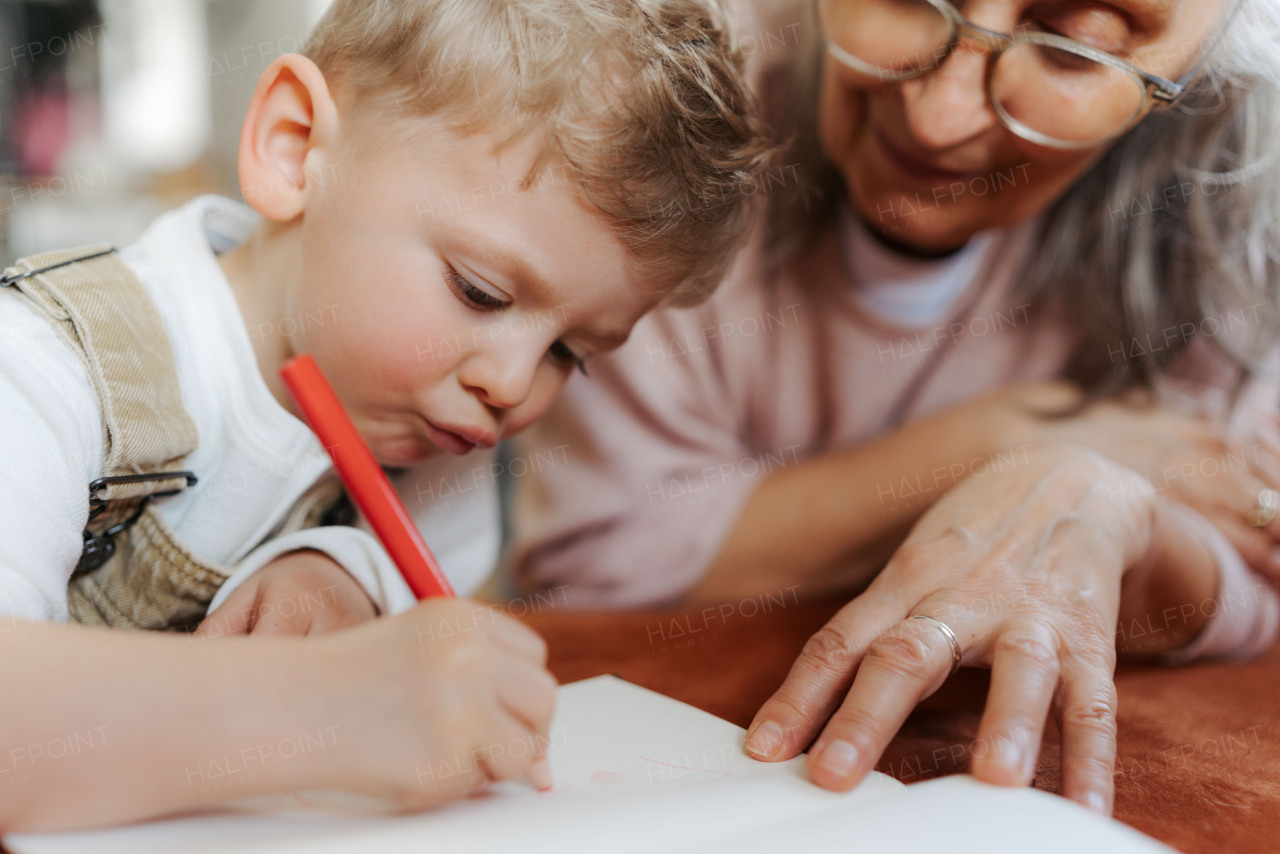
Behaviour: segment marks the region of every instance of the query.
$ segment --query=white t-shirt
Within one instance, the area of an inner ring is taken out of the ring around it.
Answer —
[[[999,244],[1002,231],[998,229],[983,232],[974,236],[959,250],[943,257],[930,259],[912,257],[891,249],[879,241],[845,204],[839,212],[845,239],[841,245],[843,260],[853,288],[853,296],[866,311],[887,323],[907,328],[922,328],[944,321],[987,261],[988,253]]]
[[[307,530],[263,543],[299,497],[331,467],[327,455],[310,430],[275,401],[258,371],[250,335],[284,334],[288,322],[324,322],[324,318],[283,319],[271,329],[247,330],[234,296],[215,256],[245,238],[258,221],[247,207],[219,197],[202,197],[158,219],[137,242],[120,252],[152,297],[170,337],[184,405],[197,426],[199,445],[183,465],[199,477],[198,485],[154,504],[182,542],[203,559],[235,569],[210,606],[216,608],[236,586],[272,559],[291,549],[314,548],[330,554],[357,579],[385,614],[410,608],[414,598],[375,538],[366,529],[337,526]],[[66,584],[79,559],[88,508],[88,484],[101,475],[103,441],[99,403],[82,364],[49,323],[12,289],[0,289],[0,482],[0,614],[33,619],[66,621]],[[492,568],[499,544],[496,490],[491,479],[474,478],[468,501],[441,502],[418,486],[487,467],[489,460],[471,456],[430,461],[397,486],[459,595],[477,590]]]

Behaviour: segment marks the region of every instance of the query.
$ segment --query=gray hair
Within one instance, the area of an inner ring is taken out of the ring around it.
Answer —
[[[1085,336],[1071,373],[1102,393],[1138,383],[1149,385],[1165,365],[1137,355],[1151,342],[1177,352],[1199,337],[1210,343],[1238,369],[1241,380],[1262,371],[1264,359],[1280,340],[1280,132],[1280,0],[1243,0],[1243,7],[1208,58],[1206,68],[1178,107],[1148,116],[1121,140],[1045,213],[1040,231],[1040,247],[1024,273],[1029,295],[1067,294],[1075,325]],[[1244,327],[1246,335],[1221,334]],[[1229,322],[1247,316],[1249,323]]]
[[[1137,385],[1150,385],[1173,360],[1134,358],[1150,341],[1165,347],[1162,356],[1172,356],[1199,338],[1211,343],[1235,370],[1241,383],[1264,369],[1263,361],[1280,341],[1280,92],[1280,0],[1243,0],[1243,6],[1178,107],[1149,115],[1123,137],[1042,215],[1037,244],[1020,276],[1028,299],[1060,298],[1081,341],[1069,374],[1099,396]],[[817,130],[818,78],[823,46],[816,20],[804,27],[808,37],[787,77],[789,85],[777,92],[795,130],[791,151],[807,178],[773,200],[772,247],[778,264],[804,250],[833,212],[843,193],[840,177],[820,153]],[[1244,326],[1244,335],[1220,334]],[[1122,370],[1116,364],[1116,353],[1124,354]],[[1234,323],[1244,313],[1249,323]]]

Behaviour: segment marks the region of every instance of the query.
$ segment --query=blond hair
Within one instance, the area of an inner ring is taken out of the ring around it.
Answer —
[[[537,133],[547,143],[539,164],[561,157],[584,199],[604,214],[625,246],[655,277],[668,302],[683,306],[700,301],[715,287],[748,231],[757,185],[773,154],[744,78],[741,56],[730,38],[718,0],[336,0],[310,37],[305,50],[336,90],[361,102],[393,103],[418,115],[445,115],[463,129],[500,129],[506,142]]]

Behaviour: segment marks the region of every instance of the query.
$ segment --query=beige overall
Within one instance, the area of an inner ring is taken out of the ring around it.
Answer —
[[[203,619],[209,603],[232,569],[202,560],[182,545],[150,500],[179,492],[198,482],[194,474],[180,469],[198,442],[197,428],[183,406],[171,344],[160,315],[145,288],[109,245],[46,253],[18,261],[0,281],[0,286],[15,287],[44,315],[82,361],[100,401],[104,441],[102,477],[90,484],[84,553],[68,584],[68,612],[72,622],[126,629],[191,631]],[[311,487],[271,536],[316,525],[343,495],[334,477],[325,477]]]

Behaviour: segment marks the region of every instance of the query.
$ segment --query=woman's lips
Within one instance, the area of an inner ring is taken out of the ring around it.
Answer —
[[[876,131],[875,137],[881,150],[892,165],[907,177],[928,184],[934,184],[971,179],[978,174],[974,172],[949,170],[936,166],[909,153],[895,143],[881,131]]]

